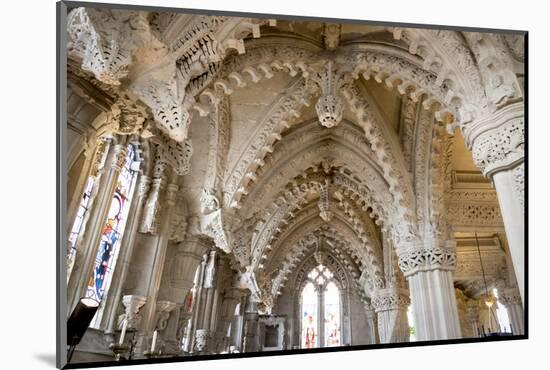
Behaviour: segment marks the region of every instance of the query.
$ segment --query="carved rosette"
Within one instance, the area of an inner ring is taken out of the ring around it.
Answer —
[[[194,350],[197,352],[206,352],[208,351],[208,347],[211,336],[209,331],[205,329],[198,329],[195,331],[195,335]]]
[[[128,319],[128,329],[136,329],[141,319],[141,315],[138,313],[140,309],[146,302],[146,298],[142,296],[134,295],[125,295],[122,299],[122,303],[125,308],[125,312],[120,319]]]
[[[407,310],[410,303],[409,296],[407,290],[394,288],[388,288],[382,289],[376,291],[373,296],[371,300],[372,307],[376,313],[383,311],[394,310],[398,310],[400,309]]]
[[[399,253],[399,267],[406,277],[407,277],[421,271],[441,270],[452,271],[456,268],[456,253],[454,248],[444,247],[421,247],[407,250]]]

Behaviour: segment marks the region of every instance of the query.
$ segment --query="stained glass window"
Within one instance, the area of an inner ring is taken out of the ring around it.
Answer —
[[[324,319],[325,347],[340,346],[340,304],[339,289],[333,282],[329,282],[324,292]]]
[[[341,320],[340,307],[340,291],[334,281],[334,275],[324,264],[320,264],[308,273],[308,281],[302,291],[301,296],[301,328],[302,332],[301,345],[302,348],[315,348],[321,346],[326,347],[341,346],[341,328],[340,324]]]
[[[79,236],[82,229],[83,222],[87,212],[88,212],[90,197],[94,186],[95,178],[93,177],[89,177],[74,221],[71,230],[68,240],[67,263],[67,280],[71,273],[76,255],[77,249],[76,247]]]
[[[137,175],[134,162],[135,154],[132,145],[128,145],[128,153],[125,164],[118,177],[116,186],[105,223],[102,230],[101,238],[92,274],[89,281],[86,296],[96,300],[101,301],[109,287],[119,251],[119,247],[127,217]],[[91,326],[95,326],[99,320],[101,308]]]
[[[318,314],[318,295],[312,282],[308,282],[302,292],[302,348],[314,348],[318,347],[318,326],[317,322]]]

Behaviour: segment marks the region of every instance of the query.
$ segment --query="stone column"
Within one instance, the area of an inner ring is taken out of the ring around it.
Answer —
[[[196,290],[194,296],[192,308],[192,316],[188,324],[186,343],[184,348],[184,352],[190,353],[194,353],[195,331],[200,317],[202,313],[201,310],[203,310],[202,299],[202,288],[204,277],[204,273],[209,255],[205,254],[201,263],[199,269],[195,283]]]
[[[202,256],[209,250],[210,246],[207,239],[196,235],[188,235],[185,240],[179,243],[175,246],[176,250],[168,274],[170,281],[166,282],[170,287],[170,299],[177,303],[180,308],[181,308],[188,293],[193,287],[195,274],[202,260]],[[181,345],[177,337],[182,328],[178,327],[182,321],[179,317],[181,309],[176,309],[172,314],[169,321],[164,338],[166,342],[166,348],[174,354],[179,354],[181,350]],[[185,324],[188,322],[186,318]]]
[[[472,337],[480,337],[479,314],[479,302],[476,300],[472,300],[466,303],[466,317],[468,322],[471,327]]]
[[[427,239],[423,242],[413,242],[406,247],[397,251],[399,259],[399,266],[409,283],[409,289],[415,318],[416,336],[419,341],[461,338],[460,327],[452,273],[455,269],[456,261],[455,242],[449,241],[440,247],[434,240]]]
[[[136,198],[132,203],[128,213],[129,217],[126,227],[125,236],[121,242],[119,255],[117,263],[117,267],[114,271],[110,289],[112,293],[107,295],[105,299],[105,314],[102,321],[102,326],[106,328],[106,333],[111,334],[115,329],[117,317],[118,303],[121,298],[123,286],[127,276],[133,253],[138,226],[141,218],[144,203],[151,181],[151,177],[140,175],[138,182]]]
[[[162,222],[160,222],[160,228],[158,236],[151,238],[149,247],[153,252],[151,255],[151,263],[150,271],[144,275],[149,277],[146,287],[147,304],[143,307],[142,320],[138,336],[137,351],[138,355],[142,354],[148,348],[148,338],[152,335],[156,325],[156,306],[163,270],[169,237],[171,215],[173,211],[178,186],[174,184],[170,184],[167,188],[165,199],[165,204],[164,211],[162,215]]]
[[[173,313],[174,311],[177,313],[176,309],[177,305],[175,302],[159,300],[156,305],[156,325],[154,329],[158,331],[159,335],[158,346],[157,348],[163,353],[166,353],[166,340],[167,334],[168,324],[169,320],[174,317]]]
[[[245,311],[244,318],[244,327],[243,348],[243,352],[258,352],[258,340],[257,336],[259,315],[255,306],[249,297]]]
[[[489,116],[471,123],[463,130],[468,146],[472,149],[473,159],[484,175],[492,181],[496,189],[510,251],[520,295],[523,303],[525,254],[524,235],[524,144],[524,105],[522,101],[505,106]]]
[[[372,300],[372,305],[377,315],[378,327],[378,331],[381,343],[409,342],[409,328],[407,314],[407,310],[410,302],[407,290],[396,288],[386,288],[375,291]]]
[[[524,312],[522,302],[517,288],[509,288],[501,290],[502,292],[499,291],[499,301],[506,307],[512,328],[513,335],[521,335],[525,334],[524,319]]]
[[[377,315],[374,309],[371,304],[365,303],[364,307],[367,321],[366,321],[368,330],[368,334],[369,342],[366,344],[373,344],[380,343],[378,335]]]
[[[113,149],[110,162],[102,170],[98,170],[103,178],[101,182],[94,187],[94,197],[90,204],[90,211],[87,218],[88,220],[84,226],[82,238],[75,259],[73,270],[68,282],[67,290],[68,306],[68,315],[72,312],[73,307],[75,307],[81,297],[85,296],[89,280],[92,275],[93,268],[101,237],[103,228],[106,220],[118,177],[125,163],[127,152],[127,147],[123,144],[116,144]]]
[[[244,293],[241,289],[234,287],[225,289],[221,306],[220,315],[217,327],[216,334],[219,344],[221,348],[217,348],[218,351],[227,351],[230,344],[231,336],[229,329],[235,317],[235,311],[237,306],[240,302],[241,298]]]

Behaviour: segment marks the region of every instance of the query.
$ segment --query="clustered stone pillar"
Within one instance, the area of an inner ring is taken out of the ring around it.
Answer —
[[[68,296],[68,312],[70,313],[76,305],[81,297],[85,296],[89,280],[92,275],[95,259],[102,234],[103,227],[108,214],[109,208],[115,189],[118,177],[124,165],[127,155],[127,147],[122,143],[117,143],[110,152],[110,159],[104,167],[98,170],[98,179],[101,175],[101,181],[94,187],[93,194],[90,206],[91,211],[87,218],[89,220],[84,227],[82,239],[79,244],[74,264],[73,271],[69,279],[67,288]]]
[[[111,334],[116,330],[116,313],[118,309],[118,304],[121,298],[123,286],[126,280],[132,257],[139,223],[141,218],[144,202],[151,182],[151,178],[147,176],[141,175],[138,180],[137,193],[137,197],[132,203],[128,213],[129,217],[126,227],[126,232],[121,244],[119,258],[118,256],[117,267],[114,271],[110,291],[114,293],[107,295],[105,302],[105,314],[103,322],[106,327],[106,333]]]
[[[512,326],[512,330],[513,334],[518,335],[522,335],[525,333],[524,324],[524,312],[522,303],[520,295],[518,289],[514,287],[515,288],[507,288],[502,290],[502,292],[499,291],[499,301],[506,307],[510,322]]]
[[[235,287],[230,287],[225,289],[219,315],[219,319],[215,336],[215,342],[217,343],[216,352],[228,351],[230,345],[231,337],[230,327],[232,327],[232,323],[235,316],[235,311],[237,306],[240,302],[241,297],[245,291]]]
[[[472,300],[466,303],[466,317],[468,322],[471,327],[472,337],[476,337],[480,336],[479,310],[479,301],[475,300]]]
[[[257,337],[258,328],[259,314],[255,305],[249,297],[247,301],[247,305],[245,309],[244,320],[243,352],[256,352],[259,350],[258,335]]]
[[[364,304],[368,334],[367,332],[368,344],[374,344],[379,343],[378,328],[377,319],[377,315],[372,305],[368,302]]]
[[[160,229],[157,235],[150,236],[144,241],[145,247],[150,251],[149,256],[149,260],[145,267],[148,269],[142,273],[149,279],[144,280],[145,285],[144,290],[146,293],[147,302],[142,310],[142,319],[138,336],[138,340],[136,352],[140,355],[147,351],[149,346],[148,344],[149,340],[157,326],[157,300],[162,277],[169,238],[169,229],[178,186],[174,184],[167,185],[165,197],[165,206],[162,215],[162,220]]]
[[[524,144],[525,137],[524,128],[524,102],[517,102],[499,109],[495,113],[469,124],[463,130],[467,143],[472,149],[473,159],[484,175],[491,179],[494,184],[498,198],[517,282],[520,295],[523,303],[525,254],[524,235]]]
[[[378,331],[381,343],[409,342],[409,328],[407,314],[407,310],[410,302],[407,290],[394,287],[377,290],[372,298],[372,305],[377,315],[378,327]]]
[[[193,286],[195,275],[204,255],[210,247],[207,239],[197,235],[187,235],[185,239],[173,246],[171,261],[167,261],[165,268],[169,269],[164,274],[166,281],[163,281],[164,288],[161,292],[169,291],[168,296],[176,305],[169,318],[163,337],[167,354],[178,355],[182,355],[181,338],[182,329],[180,325],[186,325],[190,315],[187,311],[188,307],[184,307],[185,300]]]
[[[428,239],[423,242],[419,241],[408,244],[406,248],[398,249],[399,265],[409,283],[409,288],[415,321],[416,336],[419,341],[461,338],[460,327],[452,274],[455,268],[456,262],[455,242],[449,240],[442,246],[435,240]]]

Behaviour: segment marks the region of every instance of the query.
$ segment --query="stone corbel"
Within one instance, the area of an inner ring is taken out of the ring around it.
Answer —
[[[226,253],[230,253],[233,239],[233,234],[234,228],[238,221],[231,211],[228,211],[224,209],[219,209],[204,216],[201,220],[201,228],[204,234],[211,237],[214,241],[215,245]]]
[[[122,297],[122,303],[125,308],[125,313],[119,317],[119,326],[123,324],[123,320],[127,320],[128,324],[128,329],[134,330],[138,327],[141,317],[138,313],[140,309],[146,302],[146,298],[142,296],[134,295],[127,295]]]
[[[162,332],[167,326],[168,321],[170,314],[170,312],[176,308],[176,303],[168,301],[158,301],[156,305],[156,324],[155,329]]]
[[[98,80],[108,85],[120,85],[120,80],[128,75],[134,51],[143,45],[143,41],[151,38],[151,31],[145,12],[109,9],[100,9],[84,7],[73,9],[68,15],[67,24],[68,56],[82,60],[81,66],[83,70],[93,73]]]

